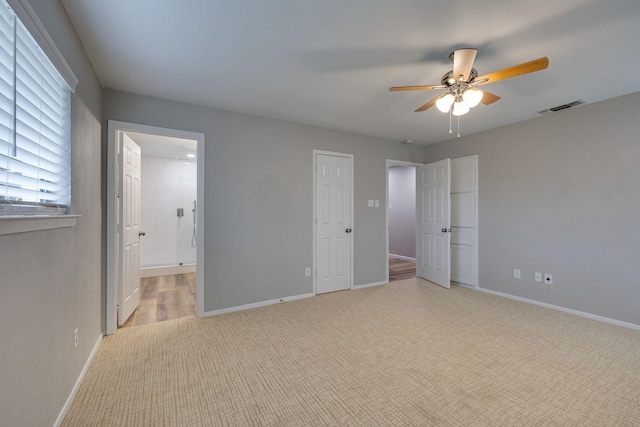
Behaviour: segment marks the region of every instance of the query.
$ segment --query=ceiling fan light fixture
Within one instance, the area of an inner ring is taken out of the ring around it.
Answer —
[[[449,93],[444,96],[440,98],[436,101],[436,106],[441,112],[445,113],[449,112],[450,108],[454,101],[455,100],[453,95]]]
[[[481,101],[483,96],[483,92],[478,89],[469,89],[464,92],[462,96],[463,99],[470,108],[477,106]]]
[[[470,108],[465,101],[461,100],[456,102],[453,105],[453,109],[452,114],[455,116],[461,116],[469,112]]]

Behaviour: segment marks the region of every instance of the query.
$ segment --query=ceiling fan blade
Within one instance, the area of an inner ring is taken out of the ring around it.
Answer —
[[[486,81],[478,84],[479,85],[496,82],[502,80],[526,74],[546,69],[548,67],[549,61],[547,57],[543,57],[527,62],[478,77],[474,80],[488,79]]]
[[[501,97],[489,92],[483,90],[483,96],[481,102],[484,105],[489,105],[501,99]]]
[[[469,48],[463,49],[458,49],[453,52],[453,78],[457,80],[461,74],[464,81],[468,80],[477,53],[477,49]]]
[[[441,94],[432,99],[428,102],[417,109],[416,108],[415,112],[421,112],[426,110],[430,108],[434,105],[435,105],[436,101],[446,95],[446,93],[442,93],[444,94]]]
[[[442,85],[423,85],[421,86],[405,86],[393,87],[389,88],[389,91],[416,91],[423,90],[442,89],[446,89],[446,86]]]

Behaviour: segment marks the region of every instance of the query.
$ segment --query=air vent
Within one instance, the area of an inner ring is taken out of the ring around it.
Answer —
[[[585,101],[581,100],[577,100],[572,102],[561,105],[547,109],[539,111],[537,112],[540,114],[546,114],[555,112],[567,109],[581,105],[586,103]]]

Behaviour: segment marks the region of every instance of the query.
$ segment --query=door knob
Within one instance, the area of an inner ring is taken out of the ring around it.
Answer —
[[[443,228],[441,231],[444,233],[451,232],[451,229]]]
[[[138,233],[139,237],[144,236],[147,234],[143,231],[142,231]]]
[[[344,231],[347,233],[351,233],[352,231],[352,229],[350,228],[348,228]]]

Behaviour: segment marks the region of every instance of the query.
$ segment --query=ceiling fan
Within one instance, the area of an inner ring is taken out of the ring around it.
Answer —
[[[549,63],[548,57],[544,57],[480,76],[473,65],[478,49],[470,48],[455,49],[448,57],[453,64],[453,69],[442,77],[440,85],[407,86],[390,87],[389,91],[441,90],[445,91],[417,109],[416,112],[424,111],[435,105],[440,111],[458,116],[464,115],[472,108],[480,104],[489,105],[502,98],[494,94],[477,88],[479,86],[546,69]]]

